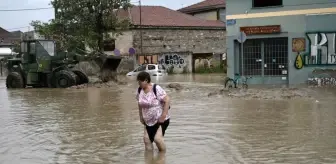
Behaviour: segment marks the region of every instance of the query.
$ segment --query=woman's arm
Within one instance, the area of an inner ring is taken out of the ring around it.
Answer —
[[[162,87],[157,85],[156,87],[157,93],[157,97],[159,101],[163,103],[163,111],[161,116],[159,120],[159,122],[164,122],[166,117],[167,116],[170,104],[170,98]]]
[[[138,102],[139,115],[140,121],[143,125],[144,123],[144,121],[142,113],[142,108],[141,108],[139,103]]]
[[[139,103],[139,93],[137,93],[136,98],[136,100],[138,101],[138,105],[139,115],[140,121],[143,125],[144,123],[144,121],[142,113],[142,109]]]
[[[170,99],[168,95],[167,95],[163,98],[163,102],[164,104],[162,116],[166,117],[167,116],[170,104]]]

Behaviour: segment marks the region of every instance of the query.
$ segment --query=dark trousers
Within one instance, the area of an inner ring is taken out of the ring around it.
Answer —
[[[163,137],[165,134],[165,132],[169,125],[170,119],[168,119],[166,120],[162,123],[156,123],[156,124],[152,126],[147,126],[146,124],[146,128],[150,141],[153,142],[157,131],[161,125],[162,133]]]

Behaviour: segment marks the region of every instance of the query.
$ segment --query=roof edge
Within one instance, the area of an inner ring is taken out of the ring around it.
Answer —
[[[187,9],[189,8],[184,8],[177,10],[177,11],[188,14],[190,13],[199,12],[205,11],[218,9],[225,8],[226,8],[226,5],[224,4],[222,5],[214,5],[202,7],[193,8]]]
[[[137,25],[132,25],[134,26],[129,29],[135,30],[144,29],[182,29],[189,30],[187,29],[199,30],[226,30],[226,27],[225,26],[221,27],[217,26],[219,27],[214,27],[208,26],[210,27],[198,26],[157,26],[141,25],[143,26]]]

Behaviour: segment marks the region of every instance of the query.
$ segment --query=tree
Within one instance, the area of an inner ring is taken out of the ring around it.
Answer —
[[[45,23],[38,21],[33,21],[31,24],[36,31],[48,38],[55,39],[60,49],[65,50],[74,49],[78,47],[83,47],[83,45],[89,46],[92,50],[103,51],[103,41],[109,37],[114,37],[121,34],[123,30],[126,30],[129,26],[129,19],[120,18],[118,13],[122,10],[125,10],[131,7],[130,0],[53,0],[51,3],[55,10],[55,19],[53,19],[49,22]],[[112,33],[112,35],[108,35],[108,33]]]

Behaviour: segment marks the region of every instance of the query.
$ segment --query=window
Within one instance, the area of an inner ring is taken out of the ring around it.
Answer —
[[[34,54],[35,54],[35,43],[30,43],[29,48],[29,53]]]
[[[146,70],[146,66],[144,65],[143,65],[139,67],[133,72],[137,72],[144,71]]]
[[[104,43],[104,48],[103,46],[104,50],[105,51],[114,51],[115,49],[115,40],[111,39],[112,40],[105,40]]]
[[[148,70],[155,70],[155,65],[148,65]]]
[[[224,9],[220,9],[219,12],[219,20],[223,22],[226,22],[226,10]]]
[[[28,52],[27,51],[27,43],[23,42],[21,44],[21,51],[24,53]]]
[[[282,6],[283,4],[282,0],[253,0],[253,6],[254,8],[263,7],[269,7],[278,6]]]
[[[40,43],[43,47],[48,53],[50,56],[54,56],[55,52],[55,45],[53,41],[40,41]]]

